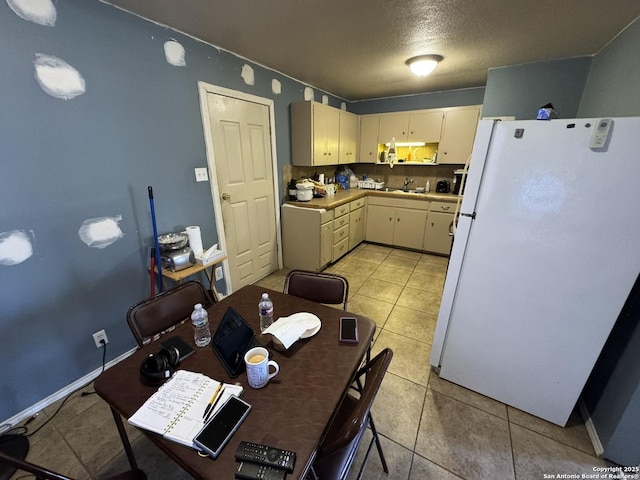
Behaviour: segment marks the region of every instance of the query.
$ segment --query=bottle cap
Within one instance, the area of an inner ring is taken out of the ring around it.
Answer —
[[[267,299],[268,297],[268,293],[263,293],[262,295],[262,299]]]
[[[202,304],[199,303],[195,305],[194,308],[195,309],[197,310],[202,308]]]

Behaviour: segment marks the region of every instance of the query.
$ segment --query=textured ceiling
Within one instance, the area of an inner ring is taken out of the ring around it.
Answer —
[[[103,0],[106,2],[239,55],[348,100],[357,100],[485,85],[488,68],[595,54],[640,15],[640,2],[636,0],[542,0],[534,1],[508,0],[232,0]],[[428,53],[440,54],[445,58],[430,77],[414,77],[404,63],[409,57]]]

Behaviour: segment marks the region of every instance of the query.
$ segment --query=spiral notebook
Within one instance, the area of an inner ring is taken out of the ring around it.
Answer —
[[[183,370],[179,370],[152,395],[128,420],[130,424],[161,435],[167,439],[195,449],[193,439],[205,424],[204,413],[212,397],[221,383],[202,374]],[[215,403],[214,414],[230,395],[241,396],[243,389],[241,385],[222,384],[220,400]]]

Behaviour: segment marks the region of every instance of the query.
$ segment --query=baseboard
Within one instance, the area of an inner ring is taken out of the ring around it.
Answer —
[[[598,457],[602,457],[604,452],[604,448],[600,440],[594,423],[592,419],[585,403],[582,397],[580,397],[578,402],[578,406],[581,414],[583,418],[589,436],[593,447],[595,452]]]
[[[102,371],[102,367],[99,368],[78,379],[65,387],[12,417],[0,423],[2,427],[9,425],[7,429],[12,427],[41,411],[45,408],[68,395],[84,385],[89,383],[99,376]],[[105,364],[105,370],[125,359],[133,354],[137,349],[137,347],[126,352],[110,361]]]

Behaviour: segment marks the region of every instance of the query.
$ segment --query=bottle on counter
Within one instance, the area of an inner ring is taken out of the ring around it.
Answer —
[[[194,341],[197,347],[203,347],[209,344],[211,340],[211,336],[208,318],[208,314],[201,304],[196,304],[191,315],[191,319],[194,330]]]
[[[261,333],[273,323],[273,302],[269,297],[267,293],[263,293],[260,301],[258,306],[259,310],[260,326]]]
[[[426,182],[425,189],[425,193],[429,193],[430,189],[430,182],[428,179]]]

